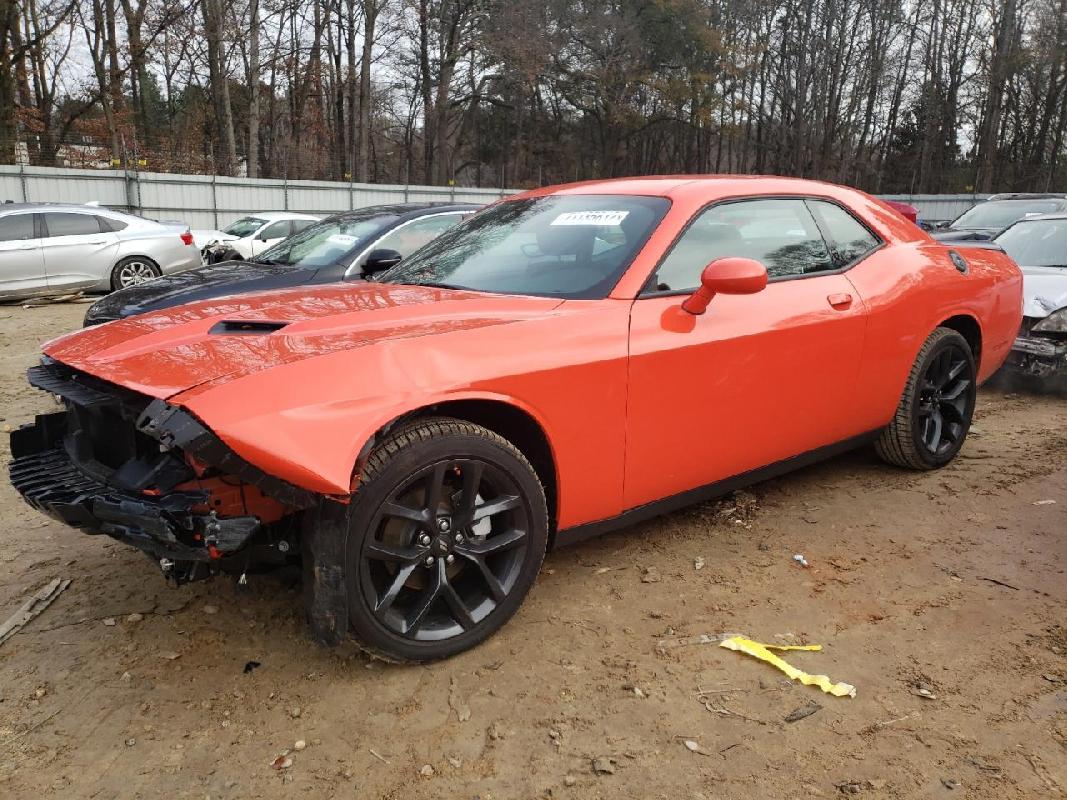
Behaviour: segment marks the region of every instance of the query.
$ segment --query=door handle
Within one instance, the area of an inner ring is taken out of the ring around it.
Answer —
[[[92,245],[102,245],[106,244],[106,242],[102,240],[92,240],[88,242],[87,243],[87,244]]]
[[[847,309],[851,306],[853,299],[851,294],[847,293],[837,293],[828,295],[827,299],[830,306],[836,309],[841,310]]]

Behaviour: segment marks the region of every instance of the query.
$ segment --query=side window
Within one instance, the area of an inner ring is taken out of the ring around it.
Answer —
[[[0,217],[0,241],[13,241],[26,240],[35,238],[33,219],[33,214],[29,213],[11,214]]]
[[[308,220],[298,219],[291,221],[291,230],[293,234],[298,233],[315,224],[316,220]]]
[[[289,235],[290,223],[288,219],[270,224],[259,234],[258,238],[265,240],[285,238]]]
[[[457,213],[435,215],[413,221],[387,234],[375,244],[373,249],[389,249],[398,252],[404,259],[423,246],[436,238],[442,233],[460,222],[466,215]]]
[[[696,289],[702,272],[711,260],[729,256],[752,258],[765,264],[770,278],[780,278],[835,270],[835,264],[811,213],[802,199],[767,199],[730,202],[717,205],[701,213],[689,226],[661,264],[654,279],[654,288],[659,291]]]
[[[91,235],[101,233],[101,228],[95,216],[88,214],[53,212],[43,214],[48,237],[55,237],[79,235]]]
[[[127,227],[127,223],[116,219],[105,217],[95,217],[102,231],[119,232]]]
[[[811,200],[809,205],[827,234],[840,266],[849,265],[882,244],[879,239],[849,213],[836,204],[825,201]]]

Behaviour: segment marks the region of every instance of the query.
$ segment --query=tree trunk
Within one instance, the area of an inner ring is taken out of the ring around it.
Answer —
[[[235,136],[228,83],[225,67],[225,51],[222,36],[222,11],[221,0],[203,0],[203,10],[208,48],[209,74],[212,97],[215,108],[216,123],[220,141],[216,161],[220,173],[224,175],[234,175],[237,160]]]
[[[431,183],[434,167],[434,146],[436,139],[436,112],[434,108],[430,69],[429,50],[429,0],[419,0],[419,58],[420,88],[423,110],[423,158],[424,182]]]
[[[247,174],[249,178],[257,178],[259,174],[259,134],[260,112],[260,31],[259,0],[250,0],[250,24],[248,80],[249,88],[247,161]]]
[[[358,129],[358,180],[365,183],[369,180],[370,139],[372,94],[371,89],[371,70],[378,17],[381,9],[379,0],[364,0],[363,6],[364,14],[363,45],[360,66],[358,97],[359,122]]]
[[[990,72],[982,123],[979,133],[979,147],[978,192],[991,192],[994,182],[1001,118],[1003,108],[1004,86],[1008,76],[1009,64],[1015,40],[1016,0],[1004,0],[1001,19],[998,24],[990,64]]]

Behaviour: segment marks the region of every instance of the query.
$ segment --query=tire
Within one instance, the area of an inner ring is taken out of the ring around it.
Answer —
[[[313,567],[305,567],[305,576],[315,581],[305,595],[312,629],[322,630],[347,615],[347,629],[362,649],[382,659],[404,663],[420,663],[446,658],[476,646],[497,631],[512,617],[537,578],[548,541],[548,518],[544,490],[528,460],[510,442],[481,426],[450,418],[422,418],[398,428],[370,454],[342,524],[336,524],[337,505],[322,518],[323,528],[344,536],[344,548],[333,547],[315,531],[304,551],[315,559]],[[337,614],[330,611],[331,595],[342,586],[346,601]],[[335,573],[330,560],[342,560]],[[327,597],[316,598],[320,585]]]
[[[937,328],[924,343],[910,372],[895,417],[876,442],[875,450],[882,459],[896,466],[918,470],[938,469],[951,462],[962,447],[971,423],[975,406],[977,383],[976,366],[971,348],[962,335],[948,328]]]
[[[161,276],[162,272],[157,264],[149,258],[141,256],[132,256],[120,260],[113,268],[110,281],[112,290],[117,290],[140,284]]]

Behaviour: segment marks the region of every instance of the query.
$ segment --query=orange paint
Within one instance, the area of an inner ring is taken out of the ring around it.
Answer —
[[[967,276],[956,270],[945,247],[881,202],[852,189],[797,179],[726,177],[638,178],[545,188],[518,197],[551,194],[636,194],[668,197],[672,206],[608,296],[599,300],[565,300],[370,283],[307,287],[195,303],[80,331],[47,344],[45,353],[80,370],[189,409],[239,455],[266,472],[317,493],[347,496],[358,454],[378,430],[403,414],[443,402],[474,399],[510,404],[538,422],[548,438],[558,477],[557,521],[561,529],[610,517],[622,511],[885,426],[891,418],[917,351],[932,330],[952,316],[972,319],[981,331],[980,379],[987,377],[1003,362],[1020,323],[1022,280],[1017,268],[1004,253],[954,246],[970,264]],[[753,294],[715,294],[700,317],[684,312],[685,294],[638,296],[653,270],[689,222],[708,205],[728,199],[801,196],[828,199],[849,209],[886,243],[847,271],[774,281]],[[208,331],[223,319],[289,323],[267,335],[216,335]]]

